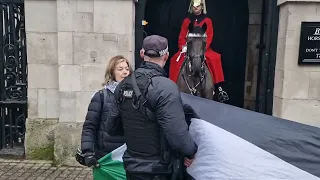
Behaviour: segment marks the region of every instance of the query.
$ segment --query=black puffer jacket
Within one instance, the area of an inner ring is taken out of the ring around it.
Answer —
[[[105,90],[101,90],[94,94],[89,105],[88,110],[85,121],[83,125],[81,141],[81,149],[84,153],[89,152],[95,152],[97,160],[123,144],[124,142],[124,138],[120,136],[111,136],[107,133],[106,129],[106,125],[108,120],[110,116],[110,103],[113,101],[114,97],[113,93],[109,89],[105,89]],[[106,93],[106,97],[104,99],[103,91]]]
[[[139,112],[132,108],[132,100],[129,98],[123,101],[120,106],[115,102],[111,104],[111,117],[107,124],[108,131],[111,135],[115,132],[124,134],[127,145],[127,150],[123,156],[124,166],[127,172],[134,173],[165,173],[170,171],[168,164],[162,163],[160,155],[161,153],[160,144],[161,140],[160,133],[160,129],[162,129],[169,146],[171,150],[178,152],[186,156],[193,156],[197,150],[197,146],[192,139],[188,131],[184,109],[178,88],[176,84],[165,76],[165,72],[159,65],[149,62],[145,62],[131,75],[135,75],[138,86],[146,75],[151,73],[156,75],[152,80],[146,95],[151,108],[156,112],[151,112],[150,110],[146,110],[147,119],[138,117]],[[123,84],[132,84],[129,76],[118,85],[115,91],[115,99],[117,99],[121,91],[120,90]],[[121,115],[121,119],[115,119]],[[123,95],[124,93],[131,90],[123,91]],[[141,88],[146,86],[141,84]]]

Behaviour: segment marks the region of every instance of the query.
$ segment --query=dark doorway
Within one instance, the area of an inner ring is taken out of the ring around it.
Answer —
[[[215,0],[207,0],[206,3],[208,12],[207,16],[212,19],[214,27],[214,38],[211,46],[213,50],[221,54],[226,83],[225,83],[224,88],[228,93],[231,99],[226,103],[243,108],[246,58],[247,41],[248,31],[248,16],[249,18],[248,4],[248,0],[229,0],[225,1]],[[144,19],[149,23],[144,28],[145,33],[141,36],[156,34],[166,37],[169,42],[169,46],[170,58],[178,51],[177,43],[181,25],[183,20],[188,14],[188,9],[190,1],[180,0],[140,0],[136,7],[136,21],[138,17],[143,18],[136,24],[136,38],[142,35],[137,30],[137,25],[141,27],[141,20]],[[165,68],[168,73],[169,64],[168,62]],[[138,43],[136,43],[138,49],[142,46]],[[140,65],[139,60],[136,60],[136,65]]]

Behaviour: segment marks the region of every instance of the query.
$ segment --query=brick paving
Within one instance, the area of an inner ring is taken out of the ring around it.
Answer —
[[[92,174],[92,170],[88,168],[84,167],[53,167],[52,162],[48,161],[44,161],[22,160],[15,160],[1,159],[0,157],[0,180],[93,180]]]

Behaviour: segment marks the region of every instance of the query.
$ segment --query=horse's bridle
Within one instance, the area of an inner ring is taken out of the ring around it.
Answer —
[[[185,77],[183,73],[182,76],[191,94],[194,95],[197,93],[197,88],[203,81],[205,79],[206,73],[204,73],[204,74],[201,78],[199,82],[193,87],[191,89],[191,87]]]
[[[190,74],[188,73],[188,76],[192,76],[192,70],[191,60],[195,58],[200,58],[201,60],[200,80],[194,87],[191,87],[184,75],[183,73],[182,76],[191,94],[194,95],[197,93],[197,87],[202,83],[206,76],[206,72],[204,67],[205,65],[205,55],[196,55],[190,56],[189,53],[186,53],[186,58],[184,62],[187,67],[189,71],[187,72],[191,72]],[[206,34],[200,35],[202,34],[193,33],[189,33],[187,36],[188,40],[190,38],[206,38],[207,36]]]

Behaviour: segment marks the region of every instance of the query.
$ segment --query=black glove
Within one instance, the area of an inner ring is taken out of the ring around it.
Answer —
[[[95,157],[94,153],[85,153],[84,156],[85,165],[89,167],[97,167],[99,166],[98,162]]]

